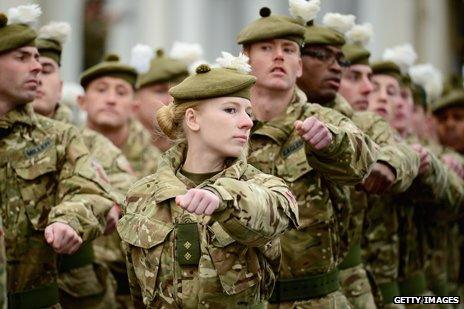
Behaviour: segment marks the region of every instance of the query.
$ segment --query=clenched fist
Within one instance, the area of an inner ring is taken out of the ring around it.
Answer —
[[[460,178],[464,178],[464,167],[453,155],[447,154],[442,156],[442,160],[445,165],[449,167],[448,168],[455,172]]]
[[[64,223],[56,222],[46,227],[44,234],[46,241],[54,250],[56,252],[60,254],[71,254],[77,251],[80,247],[82,243],[82,239],[76,232],[72,227]]]
[[[332,134],[328,129],[323,122],[319,121],[316,117],[312,116],[302,121],[299,120],[295,121],[295,128],[297,132],[310,146],[316,150],[320,150],[324,149],[329,146],[332,140]]]
[[[419,175],[422,175],[430,169],[431,163],[429,154],[428,150],[423,147],[422,145],[418,144],[414,144],[410,147],[418,154],[420,158]]]
[[[104,235],[108,235],[112,233],[114,230],[119,219],[121,213],[121,209],[119,205],[118,204],[114,204],[114,205],[110,210],[107,215],[106,220],[106,227],[104,233]]]
[[[396,178],[395,174],[391,167],[384,163],[377,162],[374,163],[370,173],[369,174],[362,184],[363,189],[368,193],[375,194],[383,194],[394,182]]]
[[[202,215],[209,215],[213,214],[215,210],[219,207],[220,201],[219,197],[210,191],[203,189],[189,189],[186,194],[182,195],[178,195],[175,200],[177,205],[184,209],[193,214]]]

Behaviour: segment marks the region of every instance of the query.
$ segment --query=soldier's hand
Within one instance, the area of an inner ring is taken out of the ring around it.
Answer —
[[[175,200],[177,205],[189,212],[193,214],[202,215],[209,215],[213,214],[215,210],[219,207],[220,201],[219,197],[210,191],[203,189],[189,189],[186,194],[182,195],[178,195]]]
[[[381,194],[385,193],[388,188],[393,184],[396,178],[395,174],[392,168],[386,164],[381,162],[374,163],[370,173],[369,174],[362,184],[362,188],[368,193],[375,194]]]
[[[332,140],[332,134],[328,129],[323,122],[319,121],[316,117],[312,116],[303,121],[297,120],[294,124],[297,132],[310,146],[316,150],[320,150],[324,149],[329,146]]]
[[[454,156],[450,154],[447,154],[442,156],[442,160],[445,165],[457,174],[460,178],[464,178],[464,167]]]
[[[59,222],[55,222],[46,227],[44,234],[46,241],[54,250],[56,252],[60,254],[71,254],[77,251],[80,247],[82,243],[82,239],[76,232],[72,227],[64,223]]]
[[[112,233],[114,230],[119,219],[121,213],[121,209],[119,205],[115,204],[110,210],[107,215],[106,220],[106,227],[104,233],[104,235],[108,235]]]
[[[414,144],[410,147],[418,154],[420,158],[419,175],[422,175],[430,169],[431,163],[429,154],[428,150],[423,147],[422,145],[418,144]]]

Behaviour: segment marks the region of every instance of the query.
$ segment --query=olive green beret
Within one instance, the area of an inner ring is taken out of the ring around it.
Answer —
[[[133,86],[135,86],[137,75],[136,70],[130,66],[124,64],[119,61],[119,56],[112,54],[108,54],[110,55],[105,56],[104,60],[100,63],[89,68],[81,74],[80,81],[81,86],[85,89],[92,81],[98,78],[106,76],[119,78],[125,80]]]
[[[8,17],[4,13],[0,12],[0,53],[8,51],[25,46],[35,46],[35,41],[37,34],[31,27],[25,24],[13,24],[7,25],[8,21]]]
[[[50,58],[56,62],[59,66],[61,63],[61,59],[62,47],[60,43],[54,40],[38,38],[36,41],[36,45],[38,49],[41,56],[45,57]]]
[[[388,75],[398,80],[398,82],[401,82],[401,71],[398,65],[397,66],[394,62],[388,61],[379,61],[372,64],[371,67],[374,75]]]
[[[189,74],[187,65],[181,61],[171,58],[165,55],[163,49],[158,49],[156,52],[156,57],[151,60],[150,67],[149,71],[138,76],[136,84],[136,88],[139,89],[147,85],[155,83],[172,82],[178,83],[185,79]]]
[[[271,15],[271,10],[264,6],[260,11],[261,18],[254,21],[241,30],[237,37],[237,43],[241,45],[273,39],[287,39],[295,42],[299,45],[302,45],[304,38],[304,28],[303,23],[301,20],[286,16],[280,15]]]
[[[370,52],[365,48],[364,47],[357,44],[345,44],[342,48],[342,52],[343,52],[346,58],[350,63],[352,65],[361,64],[365,65],[369,65]]]
[[[446,95],[436,101],[432,106],[432,113],[436,113],[444,109],[451,107],[463,107],[464,109],[464,90],[462,89],[453,89]]]
[[[236,97],[240,97],[250,99],[250,89],[257,79],[251,75],[242,73],[241,73],[234,69],[222,68],[211,68],[207,65],[204,64],[197,67],[196,74],[189,76],[182,82],[176,86],[171,88],[169,92],[174,99],[174,103],[177,104],[198,100],[227,96]]]
[[[311,21],[306,27],[304,45],[320,45],[343,46],[345,43],[345,38],[343,34],[331,28],[323,26],[315,25]]]

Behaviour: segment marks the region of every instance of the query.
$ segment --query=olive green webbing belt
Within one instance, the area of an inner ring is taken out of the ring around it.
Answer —
[[[8,293],[8,309],[32,309],[45,308],[50,307],[59,303],[59,298],[58,285],[55,281],[53,283],[46,285],[33,289],[25,291],[12,293]]]
[[[361,254],[361,246],[359,242],[351,247],[343,261],[342,261],[338,267],[340,270],[344,270],[350,268],[360,265],[362,263]]]
[[[82,245],[80,249],[71,255],[62,255],[61,260],[59,266],[59,271],[60,273],[69,271],[73,269],[79,268],[93,263],[95,259],[92,244],[91,242],[87,242]]]
[[[277,280],[273,293],[269,301],[271,303],[276,303],[290,301],[294,301],[307,300],[321,297],[336,291],[339,289],[339,276],[338,269],[335,269],[330,272],[301,278],[289,279],[283,279]]]
[[[419,296],[425,293],[427,289],[426,279],[425,274],[421,271],[420,271],[415,274],[399,282],[399,286],[401,294],[401,296]]]
[[[394,297],[399,296],[400,296],[400,290],[397,282],[390,282],[386,283],[378,284],[378,287],[382,295],[383,300],[384,304],[392,304],[393,302]]]

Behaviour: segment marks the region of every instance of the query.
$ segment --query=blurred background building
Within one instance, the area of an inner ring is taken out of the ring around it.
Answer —
[[[239,49],[235,42],[236,35],[242,27],[259,16],[258,11],[263,6],[267,6],[275,13],[288,15],[288,0],[94,0],[0,0],[0,10],[4,11],[10,7],[34,2],[41,5],[43,12],[41,26],[52,20],[69,22],[73,29],[71,39],[65,47],[63,62],[64,81],[77,81],[79,75],[82,70],[100,60],[105,52],[117,52],[124,61],[128,61],[131,48],[138,43],[148,44],[154,48],[163,48],[169,51],[174,41],[181,41],[202,44],[205,54],[205,59],[213,63],[222,50],[237,53]],[[464,0],[322,0],[322,9],[316,21],[320,21],[326,12],[352,13],[357,16],[357,23],[371,22],[374,26],[375,36],[370,46],[375,61],[386,47],[409,42],[415,46],[419,56],[418,62],[432,62],[446,75],[462,73],[464,48]]]

